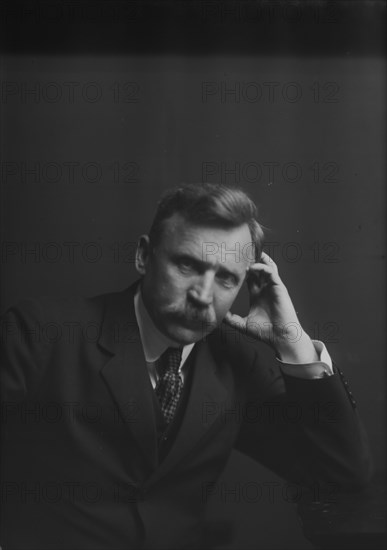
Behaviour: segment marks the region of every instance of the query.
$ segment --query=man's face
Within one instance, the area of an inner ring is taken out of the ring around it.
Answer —
[[[179,344],[188,344],[201,339],[219,325],[233,303],[245,279],[247,267],[254,263],[250,231],[246,224],[236,228],[219,228],[191,225],[180,214],[175,214],[164,222],[164,229],[157,246],[152,250],[147,236],[141,237],[136,260],[137,270],[143,275],[142,286],[142,293],[145,306],[157,328],[164,334]]]

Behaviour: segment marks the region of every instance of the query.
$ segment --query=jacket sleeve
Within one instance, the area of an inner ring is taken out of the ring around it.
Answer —
[[[356,404],[342,373],[334,365],[334,375],[325,378],[308,380],[282,374],[278,366],[270,369],[276,372],[272,384],[267,387],[266,395],[257,399],[257,395],[262,393],[258,386],[262,367],[257,355],[249,381],[246,406],[250,412],[245,415],[235,447],[240,451],[255,459],[287,480],[308,487],[319,487],[328,491],[346,492],[361,489],[369,481],[371,473],[371,460],[366,434],[358,413]]]
[[[0,348],[0,394],[3,407],[8,409],[23,400],[39,381],[49,352],[50,344],[50,330],[51,320],[44,320],[41,306],[37,300],[25,300],[10,308],[0,319],[0,331],[1,335]]]

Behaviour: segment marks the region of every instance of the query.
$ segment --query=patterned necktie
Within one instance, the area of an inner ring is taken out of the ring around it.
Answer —
[[[171,422],[175,414],[180,396],[183,388],[183,383],[178,372],[181,360],[182,353],[182,349],[170,347],[162,354],[160,361],[163,374],[159,379],[156,386],[155,391],[160,403],[161,409],[167,424]]]

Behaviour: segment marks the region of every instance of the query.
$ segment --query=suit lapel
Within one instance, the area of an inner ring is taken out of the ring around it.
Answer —
[[[133,435],[142,451],[147,464],[152,470],[157,467],[157,437],[152,398],[152,388],[147,369],[139,332],[134,309],[134,296],[138,282],[125,291],[111,296],[106,306],[99,344],[113,355],[102,368],[100,374],[107,385],[126,425]]]

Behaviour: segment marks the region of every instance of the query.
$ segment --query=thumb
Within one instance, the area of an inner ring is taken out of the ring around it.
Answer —
[[[236,314],[232,314],[229,310],[224,318],[224,322],[235,329],[244,330],[246,326],[246,319],[245,319],[240,316]]]

